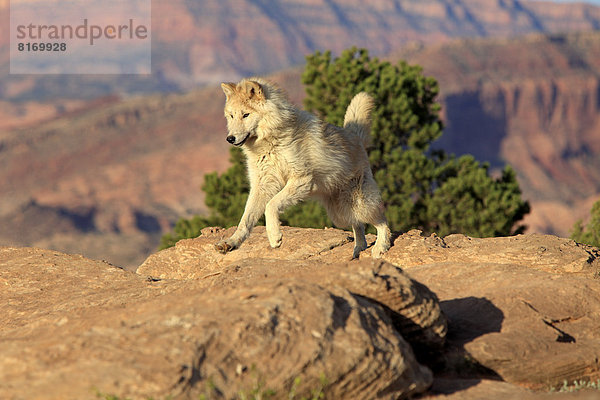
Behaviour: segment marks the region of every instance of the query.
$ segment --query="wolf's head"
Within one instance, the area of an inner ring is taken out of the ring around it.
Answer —
[[[238,83],[222,83],[221,86],[226,96],[226,101],[224,109],[224,114],[227,121],[228,135],[226,139],[230,144],[237,146],[241,146],[250,140],[255,140],[257,136],[257,129],[261,118],[260,113],[260,109],[266,101],[266,97],[264,88],[259,82],[252,80],[243,80]]]

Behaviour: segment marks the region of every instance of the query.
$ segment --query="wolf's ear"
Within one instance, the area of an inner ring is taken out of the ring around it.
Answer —
[[[260,101],[265,99],[264,92],[262,87],[259,83],[255,81],[250,81],[248,80],[241,83],[242,88],[250,100],[251,99]]]
[[[221,83],[221,86],[223,91],[226,96],[227,100],[233,94],[235,90],[236,84],[231,82],[223,82],[225,83]]]

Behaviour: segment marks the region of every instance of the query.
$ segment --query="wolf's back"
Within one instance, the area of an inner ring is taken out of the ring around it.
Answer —
[[[346,111],[344,119],[344,127],[352,132],[361,139],[365,147],[369,145],[371,137],[370,135],[371,121],[371,113],[374,106],[374,100],[367,92],[359,92],[352,100]]]

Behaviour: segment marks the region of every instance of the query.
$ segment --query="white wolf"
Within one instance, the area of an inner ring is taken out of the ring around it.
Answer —
[[[333,223],[339,227],[352,227],[355,240],[353,258],[357,258],[367,246],[364,230],[365,222],[374,225],[377,230],[377,239],[372,250],[372,256],[378,258],[389,249],[391,235],[384,213],[384,209],[378,188],[373,178],[365,148],[370,137],[370,115],[374,104],[371,96],[363,92],[355,95],[346,111],[343,128],[325,123],[312,114],[294,107],[277,86],[260,78],[249,78],[236,83],[225,83],[221,85],[226,97],[224,112],[227,121],[228,133],[226,140],[234,146],[241,146],[247,158],[247,162],[250,190],[245,210],[236,231],[231,237],[216,244],[216,249],[223,253],[238,248],[248,236],[260,217],[265,213],[268,241],[273,248],[280,247],[282,240],[279,217],[283,210],[309,197],[317,198],[325,207]]]

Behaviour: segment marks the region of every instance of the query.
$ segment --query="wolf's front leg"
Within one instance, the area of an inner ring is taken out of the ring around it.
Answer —
[[[310,177],[290,180],[279,193],[278,193],[266,204],[265,217],[267,234],[271,247],[276,248],[280,247],[282,240],[282,234],[280,228],[280,223],[279,216],[286,208],[296,204],[309,196],[312,187]]]
[[[249,195],[245,208],[245,211],[235,232],[230,238],[221,241],[215,244],[216,250],[224,254],[239,247],[247,238],[249,236],[252,229],[264,212],[267,200],[265,196],[258,193],[258,191],[251,189]]]

